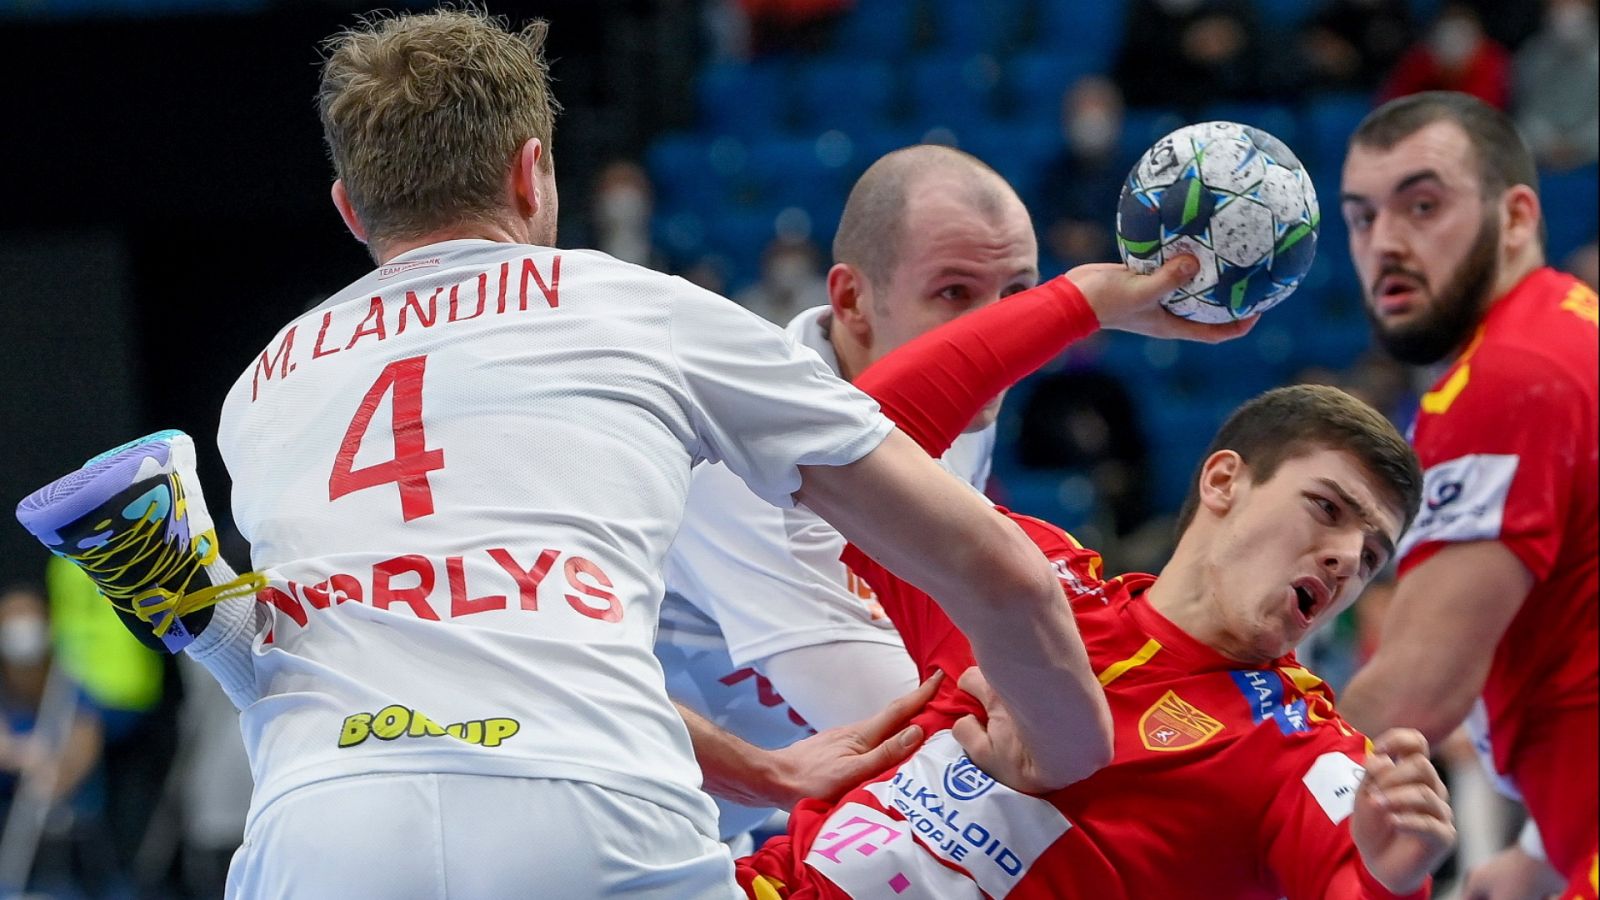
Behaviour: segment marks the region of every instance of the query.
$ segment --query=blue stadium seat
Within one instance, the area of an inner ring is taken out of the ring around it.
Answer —
[[[1256,0],[1255,6],[1261,17],[1262,24],[1272,31],[1282,34],[1292,33],[1300,24],[1315,14],[1321,4],[1313,3],[1306,0]]]
[[[891,117],[895,101],[896,85],[893,71],[887,62],[841,59],[823,59],[800,65],[795,78],[797,111],[800,124],[804,130],[818,133],[831,128],[853,134],[873,129]]]
[[[833,203],[839,196],[838,169],[825,166],[817,152],[817,140],[808,137],[774,136],[751,143],[749,160],[744,173],[745,184],[754,192],[750,201],[773,211],[792,206],[808,209],[816,202]]]
[[[774,211],[727,208],[709,217],[706,224],[706,249],[724,256],[728,260],[730,269],[728,281],[731,293],[759,278],[761,253],[775,236]]]
[[[1082,55],[1055,50],[1018,54],[1006,62],[1007,86],[1013,118],[1043,123],[1058,124],[1061,117],[1061,103],[1064,92],[1081,78],[1097,71],[1091,60]]]
[[[1119,145],[1119,153],[1130,168],[1136,160],[1160,138],[1188,122],[1182,115],[1172,110],[1155,108],[1130,108],[1125,111],[1123,129]]]
[[[1023,16],[1023,0],[927,0],[933,35],[934,45],[948,52],[963,55],[982,52],[998,53],[1008,51],[1015,42]]]
[[[1024,199],[1036,196],[1045,169],[1063,146],[1059,125],[1053,120],[1038,122],[1025,120],[1017,122],[991,120],[985,127],[962,134],[959,146],[986,162],[1005,178]],[[1111,215],[1115,208],[1108,205],[1107,214]]]
[[[1364,117],[1373,108],[1369,97],[1353,94],[1332,94],[1313,97],[1305,111],[1300,145],[1292,145],[1307,164],[1337,173],[1342,163],[1348,140]]]
[[[907,86],[911,124],[925,129],[943,125],[961,135],[981,126],[992,117],[991,105],[999,75],[999,64],[987,54],[967,56],[956,54],[941,54],[916,59],[909,68]]]
[[[1298,124],[1294,112],[1289,108],[1280,104],[1237,101],[1223,101],[1208,105],[1201,114],[1202,120],[1215,120],[1232,121],[1262,129],[1284,142],[1299,156],[1304,142],[1300,138]]]
[[[1121,49],[1126,26],[1126,0],[1041,0],[1039,15],[1040,32],[1035,44],[1046,52],[1055,52],[1068,55],[1085,71],[1107,72],[1111,69]]]
[[[1077,534],[1094,511],[1096,496],[1092,483],[1086,474],[1067,470],[1034,470],[1002,465],[997,453],[995,477],[1000,484],[1003,502],[1012,511],[1044,520]]]
[[[711,142],[701,135],[690,133],[673,133],[656,139],[646,152],[645,163],[657,195],[657,206],[664,211],[692,210],[701,211],[719,206],[725,198],[725,185],[711,162]]]
[[[839,21],[832,45],[836,53],[874,59],[897,59],[910,51],[915,33],[915,0],[868,0],[854,4],[850,12]]]
[[[778,131],[783,125],[787,106],[786,79],[783,64],[775,62],[759,62],[750,64],[730,63],[714,63],[701,70],[696,82],[697,116],[701,128],[713,134],[759,135]]]
[[[1151,444],[1151,499],[1155,509],[1176,512],[1188,491],[1190,482],[1205,450],[1219,427],[1243,396],[1220,401],[1174,396],[1161,402],[1142,405],[1144,432]]]
[[[1541,172],[1540,177],[1540,193],[1548,232],[1547,257],[1553,264],[1559,264],[1574,250],[1596,237],[1600,216],[1596,201],[1600,188],[1600,176],[1594,163],[1568,172]]]

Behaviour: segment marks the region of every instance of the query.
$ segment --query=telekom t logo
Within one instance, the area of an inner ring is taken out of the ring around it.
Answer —
[[[813,851],[835,863],[840,863],[839,855],[853,846],[861,856],[868,857],[904,835],[903,831],[856,815],[835,829],[821,834],[817,841],[835,841],[827,846],[813,846]],[[881,841],[875,840],[878,832],[882,832],[884,836]]]

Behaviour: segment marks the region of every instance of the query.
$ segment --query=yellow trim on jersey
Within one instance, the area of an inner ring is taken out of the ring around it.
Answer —
[[[1100,686],[1106,686],[1130,670],[1146,663],[1162,649],[1161,643],[1152,637],[1132,656],[1112,664],[1100,673],[1098,679]]]
[[[1422,396],[1420,404],[1423,413],[1436,415],[1445,413],[1451,406],[1466,387],[1470,379],[1471,372],[1469,361],[1483,339],[1486,330],[1481,324],[1475,336],[1461,355],[1456,368],[1441,387]]]
[[[1560,309],[1571,313],[1592,325],[1600,325],[1600,301],[1595,292],[1586,285],[1580,283],[1572,287],[1560,303]]]
[[[758,875],[753,880],[751,886],[755,900],[782,900],[784,884],[766,876]]]
[[[1289,676],[1295,687],[1303,693],[1307,693],[1324,685],[1324,681],[1303,667],[1286,666],[1281,668],[1281,671]]]

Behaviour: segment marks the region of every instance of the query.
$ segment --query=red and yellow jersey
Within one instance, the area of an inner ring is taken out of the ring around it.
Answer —
[[[1500,540],[1535,577],[1533,587],[1496,648],[1483,693],[1482,720],[1475,736],[1491,754],[1495,770],[1515,783],[1538,822],[1553,862],[1565,869],[1594,843],[1597,809],[1596,770],[1597,645],[1600,641],[1600,592],[1597,588],[1597,467],[1600,463],[1597,315],[1596,293],[1571,276],[1546,268],[1533,272],[1491,307],[1474,339],[1423,400],[1412,439],[1426,472],[1424,506],[1401,544],[1401,577],[1449,543]]]
[[[1600,850],[1592,849],[1573,870],[1567,886],[1560,895],[1559,900],[1600,900]]]
[[[1052,562],[1071,601],[1083,639],[1106,691],[1115,726],[1115,760],[1090,778],[1043,798],[1021,794],[993,781],[966,758],[948,730],[958,718],[980,707],[955,685],[956,676],[974,663],[969,644],[933,601],[851,548],[845,560],[873,585],[924,675],[938,669],[949,673],[938,694],[915,720],[931,736],[910,759],[832,803],[806,802],[791,817],[789,833],[739,863],[740,881],[752,897],[1014,898],[1338,898],[1391,897],[1365,872],[1348,826],[1367,743],[1335,714],[1330,690],[1289,656],[1257,668],[1230,661],[1182,632],[1142,599],[1152,575],[1100,578],[1100,558],[1053,525],[1011,515]]]

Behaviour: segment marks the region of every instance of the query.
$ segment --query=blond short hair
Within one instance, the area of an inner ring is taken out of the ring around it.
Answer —
[[[536,19],[515,33],[501,20],[467,8],[369,19],[327,41],[318,98],[325,139],[337,174],[371,241],[418,237],[457,223],[499,218],[505,207],[505,176],[522,144],[536,137],[546,146],[541,165],[548,171],[554,119],[559,107],[550,91],[548,69],[543,52],[548,23]]]

